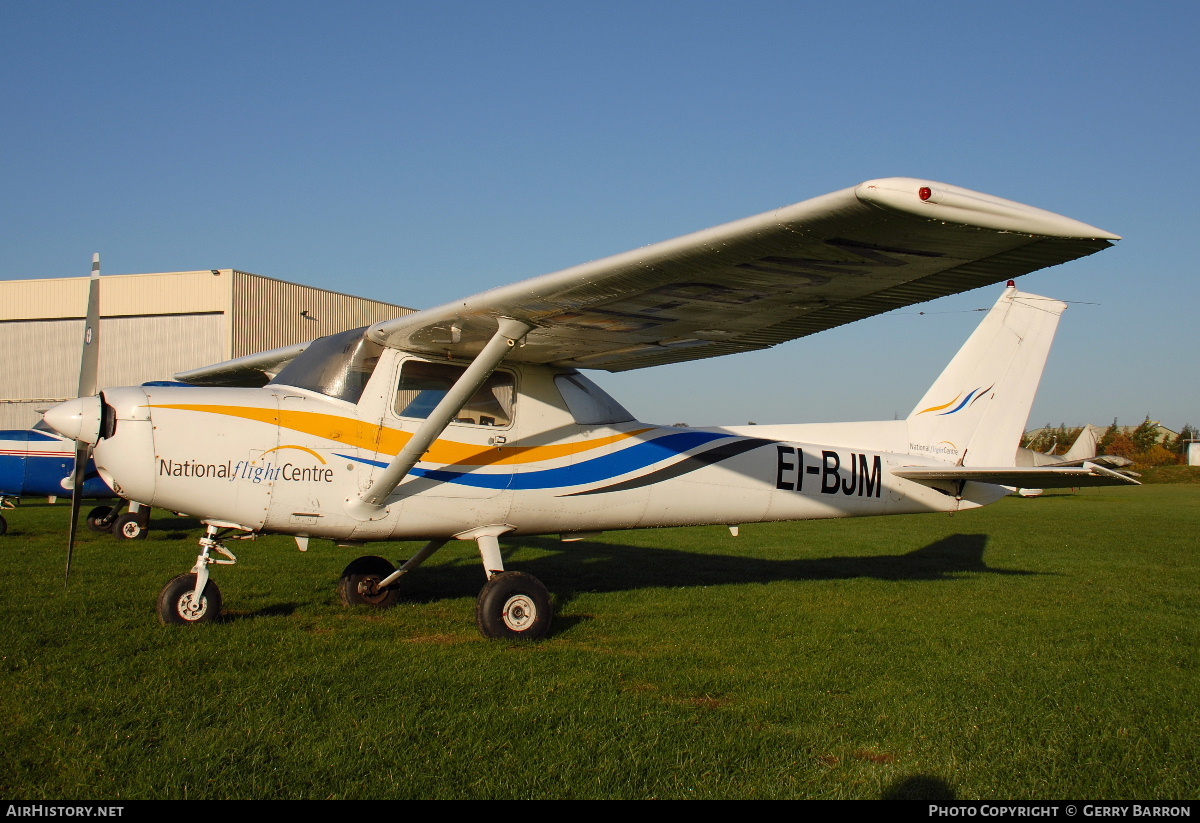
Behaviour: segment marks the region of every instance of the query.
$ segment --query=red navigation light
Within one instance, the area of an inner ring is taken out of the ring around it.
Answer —
[[[1008,280],[1007,283],[1007,287],[1011,288],[1015,288],[1016,284],[1014,280]]]
[[[932,195],[932,191],[930,187],[921,187],[918,192],[919,198],[923,201],[928,201]]]

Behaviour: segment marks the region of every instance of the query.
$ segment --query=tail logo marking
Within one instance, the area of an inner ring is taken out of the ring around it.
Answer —
[[[970,392],[964,399],[961,391],[957,396],[947,403],[922,410],[917,414],[924,414],[930,412],[938,412],[953,406],[949,411],[943,411],[939,416],[943,416],[955,413],[972,405],[994,388],[994,383],[986,388],[982,388],[978,387]],[[963,398],[960,403],[959,398]]]

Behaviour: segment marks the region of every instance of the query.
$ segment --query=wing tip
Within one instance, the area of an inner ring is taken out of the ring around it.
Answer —
[[[948,184],[919,178],[891,177],[865,181],[855,188],[855,194],[862,202],[917,217],[975,226],[989,229],[1068,239],[1118,241],[1121,236],[1059,214],[995,196]]]

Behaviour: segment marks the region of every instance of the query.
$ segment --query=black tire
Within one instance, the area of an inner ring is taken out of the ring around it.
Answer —
[[[349,606],[368,605],[380,608],[387,608],[395,605],[399,598],[399,594],[395,586],[380,590],[376,588],[376,584],[395,570],[394,565],[384,558],[376,556],[362,556],[351,562],[343,572],[338,585],[339,594],[343,604]]]
[[[173,579],[161,590],[157,604],[158,619],[165,625],[191,625],[216,621],[220,616],[222,605],[221,593],[215,582],[210,579],[207,583],[201,596],[199,607],[192,607],[196,578],[195,573],[187,573]]]
[[[100,506],[92,509],[88,514],[86,520],[87,526],[91,531],[104,534],[111,533],[114,524],[112,518],[114,511],[113,507],[107,506]]]
[[[138,540],[147,538],[149,529],[141,525],[139,515],[131,513],[127,513],[116,520],[112,527],[112,535],[120,540]]]
[[[0,535],[6,534],[7,530],[7,523],[6,519],[2,516],[0,516]]]
[[[491,639],[518,638],[537,640],[545,636],[550,629],[553,613],[553,605],[548,591],[536,577],[522,572],[507,572],[492,577],[480,592],[477,602],[476,616],[478,626],[483,636]]]

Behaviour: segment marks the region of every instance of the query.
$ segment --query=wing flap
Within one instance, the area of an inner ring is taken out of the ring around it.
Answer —
[[[1080,466],[1008,467],[988,468],[932,467],[905,467],[891,471],[894,475],[927,485],[948,481],[970,481],[1022,488],[1070,488],[1090,486],[1127,485],[1141,485],[1136,479],[1090,462],[1085,462]]]

